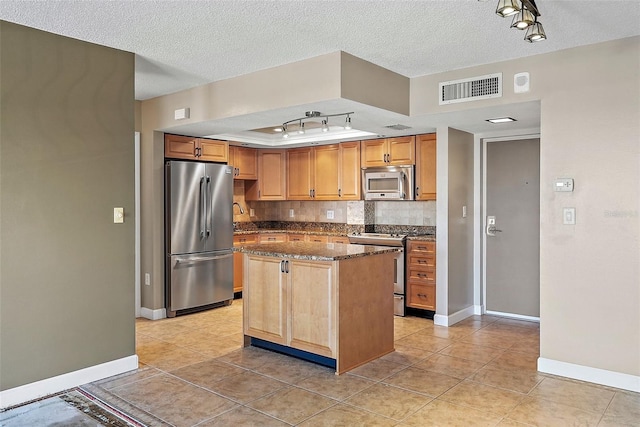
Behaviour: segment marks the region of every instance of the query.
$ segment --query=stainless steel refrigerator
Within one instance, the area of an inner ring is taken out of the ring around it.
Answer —
[[[233,240],[232,210],[233,196],[233,168],[226,165],[211,163],[180,161],[167,161],[165,165],[165,181],[166,271],[166,308],[168,317],[208,307],[214,304],[233,301],[233,256],[232,252]]]

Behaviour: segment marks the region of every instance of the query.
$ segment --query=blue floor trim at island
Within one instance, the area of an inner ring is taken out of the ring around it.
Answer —
[[[334,359],[308,352],[296,349],[256,338],[251,337],[251,345],[257,347],[278,352],[328,367],[336,369],[336,360]]]

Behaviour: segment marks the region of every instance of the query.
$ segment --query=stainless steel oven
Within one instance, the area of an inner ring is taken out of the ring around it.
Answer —
[[[405,316],[405,277],[404,246],[407,235],[378,233],[355,233],[348,235],[350,243],[369,245],[398,247],[402,250],[396,254],[394,261],[394,314],[398,316]]]

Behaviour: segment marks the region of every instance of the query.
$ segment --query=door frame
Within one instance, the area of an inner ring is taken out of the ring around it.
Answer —
[[[479,209],[479,216],[476,220],[478,234],[480,245],[480,272],[479,289],[475,288],[480,293],[479,297],[482,314],[486,314],[502,316],[530,321],[539,322],[541,318],[537,317],[491,311],[487,311],[486,306],[486,285],[487,281],[486,274],[487,267],[486,246],[487,241],[485,231],[486,227],[487,207],[487,143],[506,141],[512,141],[528,139],[538,139],[542,144],[540,132],[534,133],[517,134],[506,136],[480,136],[480,143],[481,183],[480,187],[481,209]],[[540,189],[542,187],[539,181]]]

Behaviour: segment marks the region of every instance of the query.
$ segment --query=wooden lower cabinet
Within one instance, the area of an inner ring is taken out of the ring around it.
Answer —
[[[294,233],[287,233],[287,241],[290,242],[304,242],[305,240],[305,236],[304,234]]]
[[[243,272],[243,254],[239,252],[234,252],[233,256],[234,274],[234,278],[233,293],[242,292]],[[237,235],[233,237],[234,246],[241,246],[247,244],[255,244],[258,240],[258,236],[255,234],[251,234],[247,235]]]
[[[435,242],[430,242],[409,240],[407,243],[407,270],[406,274],[407,280],[407,307],[436,311],[436,271]]]
[[[287,234],[283,233],[261,233],[263,234],[259,234],[259,243],[275,243],[286,242],[287,240]]]
[[[244,335],[330,358],[336,360],[336,372],[340,374],[393,351],[393,302],[389,296],[392,292],[392,272],[393,254],[387,253],[334,261],[322,261],[300,260],[278,256],[266,256],[244,253],[243,327]],[[361,287],[366,283],[366,293]],[[365,307],[376,307],[375,311]]]

